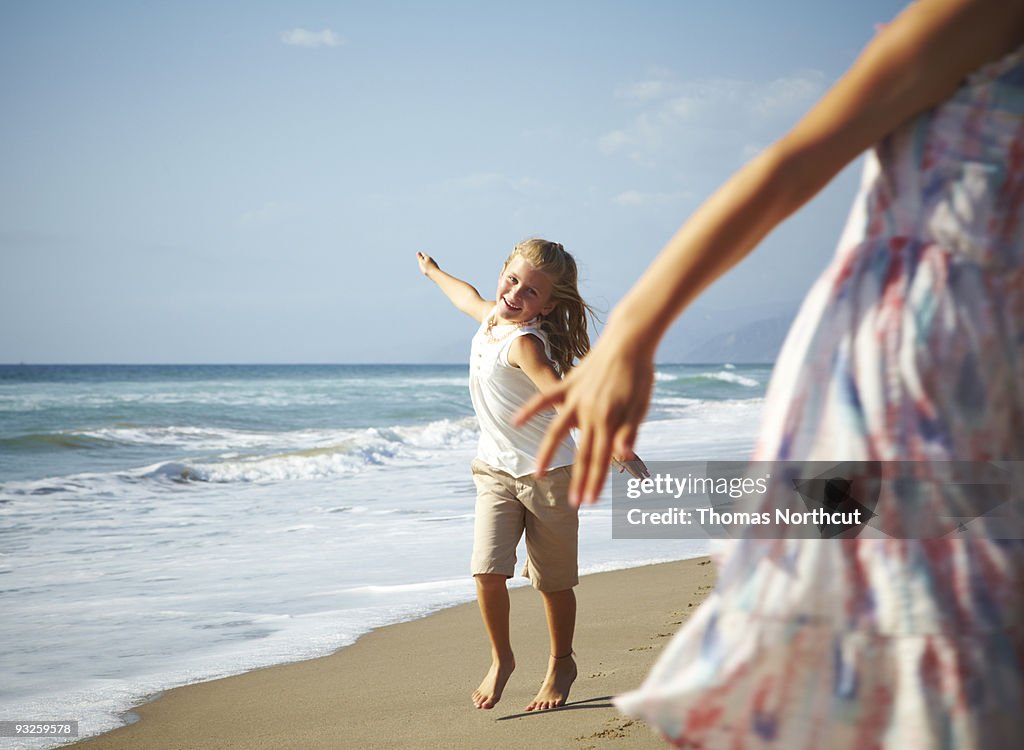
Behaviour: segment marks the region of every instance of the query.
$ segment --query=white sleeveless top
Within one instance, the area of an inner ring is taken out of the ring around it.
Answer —
[[[488,341],[486,318],[472,340],[469,383],[471,397],[481,431],[477,454],[478,459],[515,477],[532,474],[536,467],[536,454],[546,430],[556,416],[554,409],[549,409],[536,415],[521,427],[514,427],[512,420],[513,414],[539,391],[524,371],[508,363],[508,352],[511,345],[519,336],[533,335],[541,340],[550,360],[551,354],[546,335],[536,326],[516,328],[510,324],[495,325],[491,332],[496,342]],[[566,438],[551,458],[550,469],[573,464],[575,449],[571,438]]]

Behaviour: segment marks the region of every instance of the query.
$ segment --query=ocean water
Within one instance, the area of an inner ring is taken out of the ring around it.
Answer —
[[[413,618],[475,597],[468,569],[475,490],[468,470],[478,435],[468,395],[466,366],[10,366],[0,366],[0,607],[0,720],[78,720],[80,737],[95,735],[133,720],[128,708],[170,687],[330,653],[377,626]],[[724,365],[659,365],[651,411],[638,439],[638,454],[649,460],[743,459],[752,449],[770,366]],[[704,541],[612,540],[608,497],[581,512],[581,570],[586,573],[698,556],[708,551]],[[0,747],[50,747],[57,741],[0,739]]]

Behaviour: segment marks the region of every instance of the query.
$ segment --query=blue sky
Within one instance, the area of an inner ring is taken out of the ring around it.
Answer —
[[[875,29],[901,9],[898,2],[477,2],[422,3],[216,3],[10,2],[0,5],[0,276],[0,363],[460,362],[474,328],[417,272],[414,251],[428,251],[445,268],[492,294],[500,263],[516,241],[538,235],[561,241],[581,262],[584,297],[607,312],[687,216],[746,159],[784,132],[849,65]],[[695,344],[723,327],[792,309],[832,254],[858,180],[854,166],[773,235],[739,268],[710,289],[679,322],[670,345]],[[671,361],[676,350],[665,345],[659,359]]]

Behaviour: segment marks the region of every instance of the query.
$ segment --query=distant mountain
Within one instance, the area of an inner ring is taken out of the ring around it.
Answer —
[[[677,360],[662,348],[659,359],[667,361],[692,362],[724,362],[769,363],[774,362],[792,322],[793,315],[782,315],[745,324],[728,331],[712,336],[699,345],[686,350]]]
[[[748,363],[770,363],[774,361],[795,315],[795,306],[778,304],[772,309],[767,306],[741,308],[692,314],[670,329],[658,348],[656,361],[668,363],[721,363],[725,362]],[[422,361],[445,363],[467,363],[469,355],[471,331],[457,336],[444,336],[433,342],[429,356]],[[591,331],[592,340],[598,340],[600,336]],[[751,320],[758,312],[762,313],[757,319]],[[695,347],[693,341],[702,341]]]

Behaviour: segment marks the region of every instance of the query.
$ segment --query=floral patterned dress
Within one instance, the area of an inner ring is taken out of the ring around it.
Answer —
[[[1024,461],[1024,47],[970,75],[950,99],[906,122],[867,154],[863,181],[833,262],[811,290],[783,346],[769,387],[755,460],[886,461]],[[933,539],[729,540],[716,549],[719,580],[713,593],[669,643],[642,687],[615,700],[621,711],[652,724],[673,746],[699,748],[853,749],[1024,748],[1024,540],[953,536]]]

